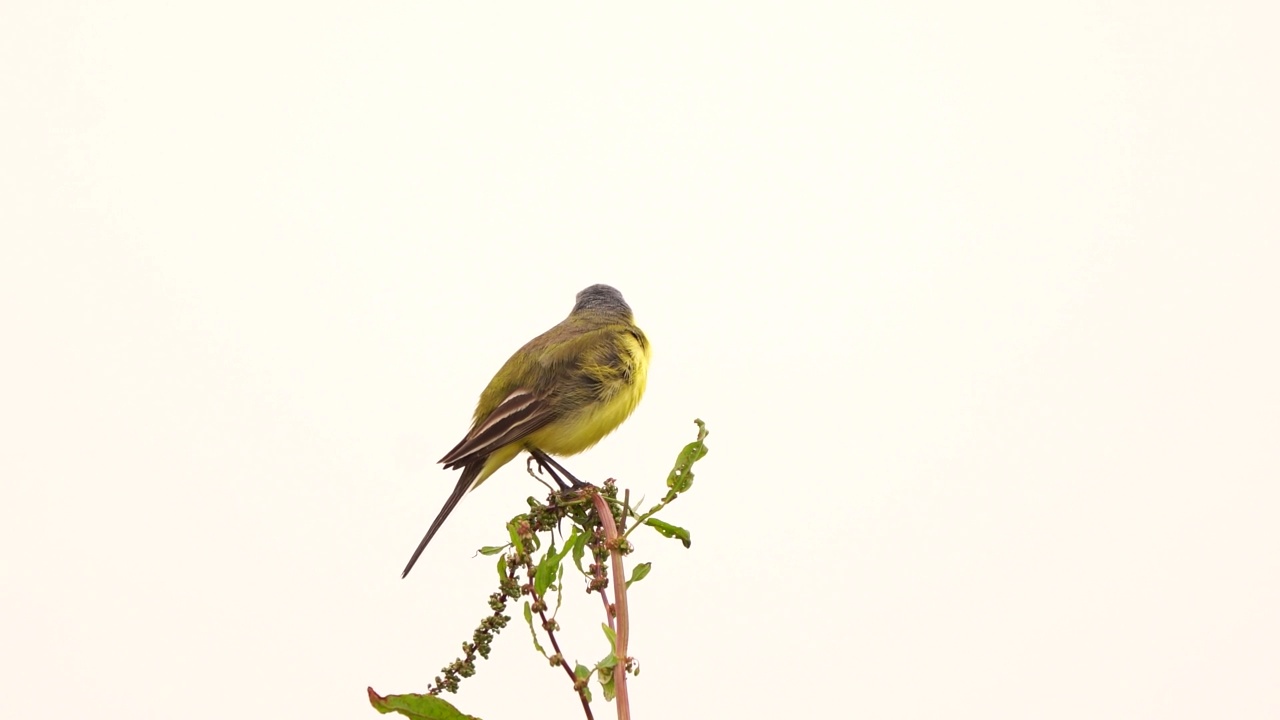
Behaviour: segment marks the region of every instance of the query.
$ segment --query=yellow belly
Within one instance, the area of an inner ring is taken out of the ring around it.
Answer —
[[[647,342],[642,342],[628,335],[622,345],[629,357],[630,375],[626,381],[619,380],[606,389],[600,401],[592,404],[577,414],[561,418],[532,433],[520,443],[513,443],[496,450],[487,458],[483,468],[472,485],[473,490],[497,470],[528,448],[536,448],[555,456],[566,456],[579,453],[594,445],[619,426],[636,408],[646,388],[647,372],[651,351]]]
[[[599,402],[588,407],[576,415],[563,418],[536,431],[527,438],[525,445],[538,448],[551,455],[564,456],[579,453],[594,445],[624,422],[637,406],[645,390],[650,353],[649,346],[629,336],[623,344],[629,357],[631,372],[627,382],[619,382],[607,389],[608,395]]]

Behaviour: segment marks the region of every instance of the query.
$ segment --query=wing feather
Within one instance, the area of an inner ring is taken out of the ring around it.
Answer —
[[[447,468],[462,467],[473,459],[485,457],[499,448],[527,437],[563,415],[566,407],[576,408],[589,401],[601,390],[600,368],[615,368],[619,352],[610,338],[610,327],[589,329],[560,342],[552,342],[560,335],[555,328],[529,342],[508,363],[524,359],[533,361],[526,367],[505,367],[497,374],[504,377],[510,369],[521,384],[507,393],[491,413],[480,419],[460,442],[439,461]],[[486,393],[501,392],[500,388],[489,388]]]
[[[528,436],[551,421],[554,416],[551,405],[544,396],[540,396],[529,390],[521,388],[513,392],[482,422],[476,425],[458,445],[439,461],[445,465],[446,469],[460,467],[477,458],[481,458],[506,445]]]

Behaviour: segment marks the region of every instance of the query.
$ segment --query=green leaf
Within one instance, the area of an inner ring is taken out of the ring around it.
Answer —
[[[650,562],[638,563],[633,570],[632,576],[626,583],[626,587],[630,587],[632,583],[640,581],[648,575],[651,569],[652,563]]]
[[[574,672],[576,677],[583,680],[589,680],[592,671],[580,663],[575,664]],[[592,697],[589,685],[583,685],[583,692],[588,702],[592,701]]]
[[[557,617],[562,604],[564,584],[563,581],[564,565],[561,563],[557,565],[557,570],[555,583],[556,597],[556,603],[555,608],[552,614],[552,620]]]
[[[694,477],[692,467],[697,461],[706,455],[707,451],[706,447],[699,442],[694,442],[685,446],[678,456],[675,465],[669,475],[666,486],[682,493],[691,487]]]
[[[487,546],[483,547],[478,551],[481,555],[488,556],[499,554],[506,550],[509,545],[505,545],[503,546]]]
[[[695,463],[707,454],[708,450],[703,441],[707,434],[704,423],[700,420],[694,420],[700,429],[696,441],[685,446],[677,457],[675,464],[667,479],[667,486],[677,493],[682,493],[690,488],[694,479],[692,467]]]
[[[497,562],[497,569],[500,584],[507,582],[507,560],[505,555],[500,555]]]
[[[575,565],[581,574],[585,575],[587,574],[582,565],[582,560],[585,554],[588,538],[585,533],[577,533],[572,546],[572,554]],[[577,532],[576,526],[574,531]]]
[[[612,653],[608,656],[597,665],[596,670],[598,679],[602,688],[604,699],[607,701],[612,701],[616,694],[615,676],[617,659]]]
[[[538,597],[543,597],[547,589],[553,583],[555,576],[555,571],[557,566],[554,542],[549,550],[545,553],[539,562],[535,573],[534,590]]]
[[[655,518],[651,518],[645,521],[645,525],[652,527],[658,532],[665,537],[679,539],[686,548],[691,547],[691,538],[689,532],[683,528],[664,522]]]
[[[367,691],[371,705],[382,714],[395,712],[414,720],[479,720],[458,710],[452,704],[436,696],[421,694],[379,696],[370,686]]]
[[[579,534],[579,530],[575,525],[569,537],[565,539],[565,545],[556,556],[555,560],[557,567],[561,564],[566,556],[568,556],[572,549],[574,543],[576,543],[576,538],[575,536]]]
[[[601,627],[610,643],[610,651],[608,655],[596,664],[597,676],[602,687],[604,697],[606,701],[612,701],[615,695],[615,674],[619,661],[616,654],[617,647],[615,631],[606,623],[602,623]]]
[[[532,610],[530,602],[525,601],[523,608],[524,618],[530,630],[533,643],[537,651],[545,657],[549,657],[546,651],[539,641],[536,628],[534,627]]]

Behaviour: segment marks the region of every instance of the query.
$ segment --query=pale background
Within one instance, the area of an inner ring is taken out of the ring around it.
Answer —
[[[515,462],[465,501],[407,581],[398,572],[456,477],[433,463],[462,436],[479,389],[514,348],[563,317],[580,287],[606,281],[622,289],[656,348],[647,398],[620,432],[567,465],[588,479],[612,475],[652,498],[700,416],[713,432],[693,492],[669,511],[694,533],[693,549],[645,535],[637,554],[656,568],[633,592],[636,717],[1101,718],[1280,718],[1280,352],[1277,348],[1280,128],[1274,3],[675,4],[606,8],[590,3],[443,8],[440,3],[9,3],[0,14],[0,392],[0,717],[375,718],[364,693],[423,691],[482,615],[495,578],[491,559],[471,557],[538,488]],[[456,702],[483,718],[580,716],[563,677],[532,654],[526,629],[513,625]],[[599,608],[572,590],[566,652],[588,664],[604,654]]]

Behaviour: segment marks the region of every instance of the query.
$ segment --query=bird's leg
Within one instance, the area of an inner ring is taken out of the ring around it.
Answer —
[[[552,485],[544,480],[541,474],[543,469],[542,465],[532,456],[528,456],[526,464],[526,470],[533,478],[545,487],[551,492],[556,492]],[[563,484],[560,486],[563,488]]]
[[[586,485],[570,473],[562,466],[541,450],[534,448],[530,448],[529,451],[537,463],[552,476],[564,492],[573,488],[580,488]],[[570,481],[571,485],[566,485],[557,473],[556,470]]]
[[[568,479],[573,488],[581,488],[590,485],[578,479],[560,464],[548,455],[544,454],[546,462],[560,472],[564,477]]]
[[[560,477],[555,471],[549,462],[550,458],[544,453],[535,449],[529,449],[531,460],[538,465],[540,471],[544,472],[553,478],[562,492],[572,489]]]

